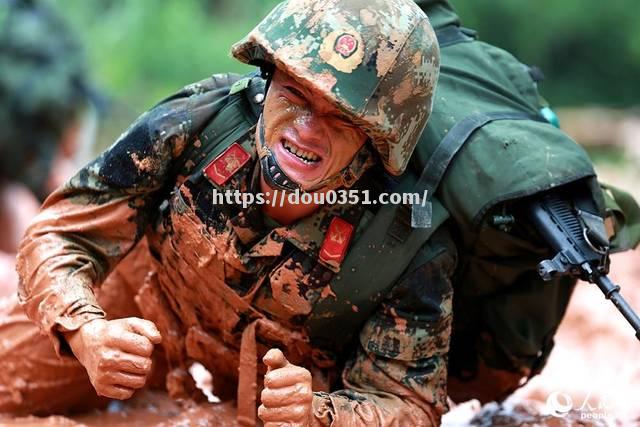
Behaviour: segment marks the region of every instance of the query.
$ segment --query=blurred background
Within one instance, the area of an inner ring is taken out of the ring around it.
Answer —
[[[596,0],[531,1],[513,0],[452,0],[465,26],[476,29],[483,40],[507,49],[523,62],[540,67],[546,76],[540,91],[559,114],[562,128],[589,151],[603,180],[631,192],[640,200],[640,16],[637,0],[618,0],[611,2]],[[106,148],[140,114],[163,98],[189,83],[219,72],[244,72],[250,69],[229,57],[229,47],[249,31],[277,2],[269,0],[44,0],[46,4],[61,15],[82,45],[92,86],[99,95],[95,100],[98,118],[96,151]],[[587,399],[593,407],[605,399],[619,419],[640,419],[640,346],[626,324],[594,286],[579,286],[558,336],[556,348],[545,372],[520,391],[515,399],[533,399],[543,403],[554,390],[565,393],[581,405]],[[623,293],[640,311],[640,251],[614,256],[612,277],[623,285]],[[448,422],[454,426],[458,419],[451,417]]]
[[[465,26],[478,30],[481,39],[509,50],[525,63],[538,66],[547,77],[540,87],[543,94],[560,115],[564,129],[587,148],[604,173],[614,172],[613,183],[617,183],[619,173],[622,180],[640,182],[640,51],[640,30],[637,0],[619,0],[610,3],[597,0],[576,0],[529,2],[514,0],[452,0]],[[245,72],[250,69],[229,57],[229,47],[244,35],[276,4],[277,0],[91,0],[48,0],[64,17],[83,44],[93,81],[106,97],[107,101],[98,134],[98,148],[107,147],[133,119],[164,97],[186,84],[219,72]],[[632,188],[638,197],[640,188]]]

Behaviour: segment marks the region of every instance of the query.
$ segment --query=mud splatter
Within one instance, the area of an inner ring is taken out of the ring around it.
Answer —
[[[335,299],[336,298],[337,298],[336,294],[335,294],[330,285],[328,285],[324,287],[321,292],[321,298],[324,299],[325,299],[330,296]]]
[[[151,157],[147,157],[140,159],[137,153],[131,153],[130,157],[138,170],[143,173],[153,173],[157,171],[160,167],[159,162],[155,159]]]

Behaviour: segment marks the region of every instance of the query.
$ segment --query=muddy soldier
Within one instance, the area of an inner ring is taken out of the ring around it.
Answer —
[[[429,116],[438,72],[439,53],[435,36],[425,14],[410,0],[290,0],[281,4],[231,50],[238,60],[260,66],[266,81],[258,76],[218,75],[186,87],[141,116],[111,147],[50,196],[24,239],[19,257],[20,299],[28,316],[52,339],[51,356],[29,357],[29,352],[5,352],[3,362],[13,373],[0,390],[1,408],[8,412],[44,412],[81,405],[90,382],[99,395],[124,400],[144,385],[149,373],[153,348],[161,342],[168,368],[166,387],[173,397],[186,397],[192,391],[186,369],[192,361],[200,361],[214,374],[214,392],[226,400],[237,395],[239,423],[253,426],[259,418],[268,425],[437,425],[446,407],[446,357],[451,320],[451,278],[457,256],[445,225],[407,261],[406,273],[376,299],[373,309],[352,299],[340,299],[350,285],[341,275],[346,255],[369,231],[374,213],[362,204],[248,206],[214,203],[212,190],[272,193],[276,190],[322,192],[342,188],[378,190],[380,178],[402,174]],[[93,292],[144,235],[149,240],[151,269],[135,298],[142,316],[108,320],[109,308],[100,304]],[[341,347],[319,334],[317,325],[347,307],[352,317],[371,310],[364,323],[346,321],[342,330],[329,331],[335,337],[356,337]],[[57,356],[66,364],[46,364]]]

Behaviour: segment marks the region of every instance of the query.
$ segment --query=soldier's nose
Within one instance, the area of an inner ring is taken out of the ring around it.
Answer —
[[[298,118],[295,122],[296,131],[303,144],[316,146],[319,147],[323,147],[323,142],[325,139],[325,131],[326,125],[320,116],[313,114]]]

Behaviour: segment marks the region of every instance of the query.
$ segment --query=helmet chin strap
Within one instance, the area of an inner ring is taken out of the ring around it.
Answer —
[[[355,155],[350,164],[334,175],[322,181],[309,189],[304,189],[284,172],[278,163],[274,153],[267,145],[265,139],[263,118],[261,115],[258,125],[259,129],[258,134],[258,145],[257,149],[260,160],[261,171],[268,185],[274,188],[292,192],[299,190],[310,192],[326,189],[332,190],[342,187],[350,188],[362,175],[369,167],[376,163],[376,158],[370,149],[368,143],[365,143]]]
[[[261,115],[259,122],[259,131],[258,142],[259,144],[258,153],[260,157],[260,164],[264,178],[270,187],[284,190],[294,192],[301,189],[300,185],[298,184],[285,173],[279,165],[275,156],[275,153],[267,147],[264,135],[264,128],[263,119]]]

